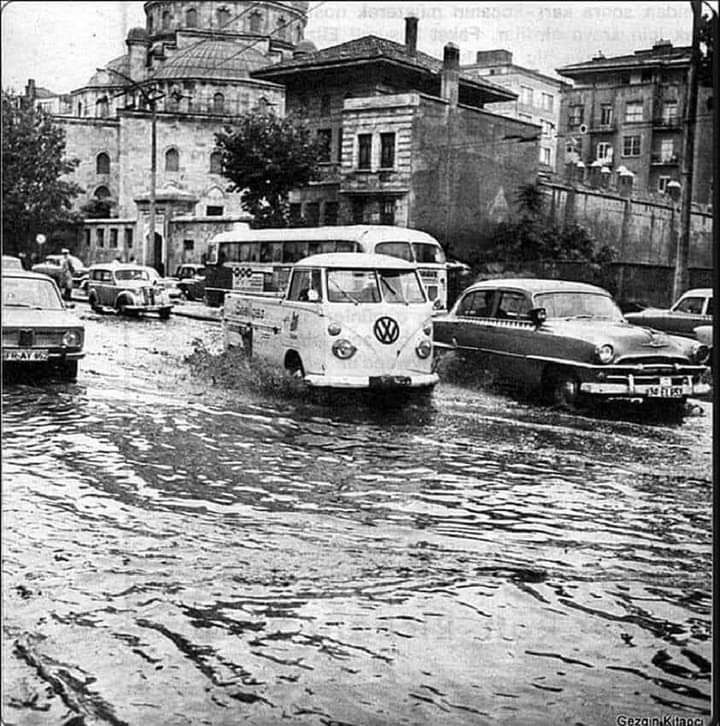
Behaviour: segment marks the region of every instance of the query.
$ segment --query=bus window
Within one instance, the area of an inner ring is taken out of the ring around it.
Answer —
[[[260,253],[260,243],[242,243],[237,246],[239,246],[239,259],[236,261],[245,262],[255,262],[259,261]]]
[[[336,252],[356,252],[360,251],[357,243],[350,241],[338,241],[334,250]]]
[[[375,253],[379,254],[383,254],[398,258],[412,262],[413,260],[412,250],[408,242],[383,242],[375,245]]]
[[[260,246],[260,262],[282,262],[282,242],[262,242]]]
[[[283,263],[294,263],[308,256],[308,241],[293,241],[291,242],[285,242],[283,246]]]
[[[412,243],[412,247],[415,254],[415,261],[418,263],[430,263],[441,264],[446,262],[446,258],[443,249],[438,246],[426,243]]]

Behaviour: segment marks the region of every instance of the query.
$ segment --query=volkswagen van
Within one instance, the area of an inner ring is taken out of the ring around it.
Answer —
[[[312,387],[354,389],[430,389],[439,379],[433,369],[432,324],[433,304],[428,299],[415,264],[385,255],[354,253],[326,253],[306,257],[292,267],[285,291],[274,296],[265,293],[229,292],[224,300],[223,327],[226,348],[240,347],[250,356],[257,356],[277,363]]]

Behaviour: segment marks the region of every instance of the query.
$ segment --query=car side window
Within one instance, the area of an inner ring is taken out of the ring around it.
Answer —
[[[706,315],[712,315],[713,311],[713,298],[711,297],[706,300],[708,301],[707,302],[706,307],[704,313]]]
[[[677,312],[694,315],[698,315],[702,314],[703,298],[699,297],[688,297],[680,301],[675,308],[675,312]]]
[[[490,317],[492,310],[493,291],[479,291],[467,294],[459,306],[457,314],[466,317],[481,317],[485,318]]]
[[[505,291],[501,294],[495,317],[505,319],[512,319],[529,320],[528,314],[531,307],[529,300],[521,293]]]

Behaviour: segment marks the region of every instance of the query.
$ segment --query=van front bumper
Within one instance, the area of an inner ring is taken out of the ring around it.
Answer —
[[[410,374],[406,375],[400,374],[373,376],[339,376],[315,374],[305,374],[304,381],[310,386],[320,388],[360,389],[376,390],[383,389],[389,390],[400,389],[411,389],[432,387],[438,383],[439,379],[437,373],[419,374]]]

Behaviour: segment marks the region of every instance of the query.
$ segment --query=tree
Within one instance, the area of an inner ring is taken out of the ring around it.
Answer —
[[[51,115],[4,91],[2,95],[2,220],[3,245],[8,252],[29,254],[33,249],[33,242],[37,233],[43,233],[49,238],[53,232],[79,222],[81,217],[71,210],[73,199],[83,190],[77,184],[61,177],[72,172],[78,162],[65,159],[65,131],[54,124]]]
[[[222,155],[223,174],[232,182],[231,191],[241,191],[241,202],[243,209],[254,215],[254,225],[268,227],[287,226],[289,218],[288,197],[290,190],[304,186],[319,177],[318,162],[321,150],[320,145],[303,121],[291,116],[280,118],[274,115],[253,111],[240,116],[234,126],[226,126],[224,131],[216,134],[216,144]]]

